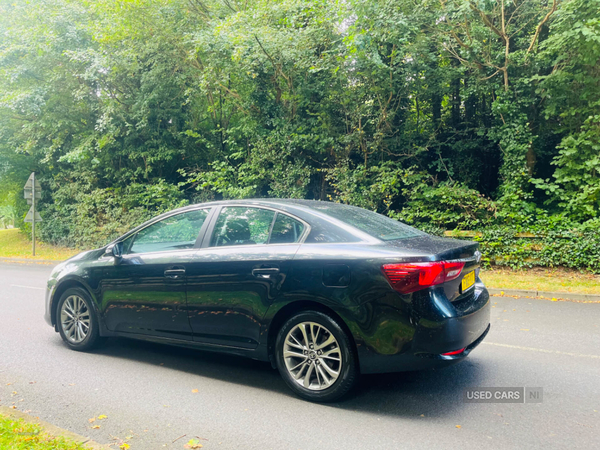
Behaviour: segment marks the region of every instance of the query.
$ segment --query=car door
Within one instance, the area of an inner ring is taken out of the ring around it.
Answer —
[[[102,307],[105,323],[109,330],[146,335],[187,340],[192,340],[192,333],[186,308],[186,270],[195,257],[197,249],[207,228],[210,209],[206,208],[175,214],[149,225],[130,237],[123,243],[124,251],[122,258],[115,258],[114,265],[105,268],[101,284],[102,296]]]
[[[307,229],[306,224],[283,213],[265,208],[236,205],[222,207],[215,214],[202,246],[187,272],[189,317],[195,341],[206,343],[244,348],[256,348],[260,339],[261,321],[274,298],[283,293],[291,262]]]

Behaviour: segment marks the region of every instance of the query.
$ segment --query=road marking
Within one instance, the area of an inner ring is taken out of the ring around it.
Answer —
[[[10,286],[13,287],[27,288],[32,289],[44,290],[44,288],[30,286],[22,285],[11,284]]]
[[[600,359],[600,355],[591,355],[581,354],[552,350],[542,349],[512,345],[489,342],[483,342],[483,344],[515,349],[531,351],[546,353],[555,354],[565,355],[569,356],[591,358],[596,359]]]

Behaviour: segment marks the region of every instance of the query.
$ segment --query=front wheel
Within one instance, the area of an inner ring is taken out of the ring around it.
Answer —
[[[63,340],[71,349],[81,351],[89,350],[100,343],[99,328],[98,321],[92,304],[92,300],[88,293],[80,288],[72,288],[65,291],[61,297],[57,306],[57,323],[59,332]]]
[[[276,343],[276,363],[279,371],[287,385],[299,396],[308,400],[320,402],[335,401],[351,390],[358,380],[358,367],[351,340],[347,334],[336,321],[326,314],[318,311],[302,311],[287,320],[278,333]]]

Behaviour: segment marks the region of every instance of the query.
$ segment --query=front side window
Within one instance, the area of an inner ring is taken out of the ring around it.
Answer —
[[[128,253],[144,253],[169,250],[187,249],[194,247],[199,233],[208,215],[208,210],[196,210],[172,216],[155,223],[143,229],[136,234],[130,249]]]
[[[265,244],[268,242],[269,234],[275,213],[273,211],[258,208],[238,207],[224,207],[221,211],[217,220],[211,241],[211,246],[224,246],[247,245]]]

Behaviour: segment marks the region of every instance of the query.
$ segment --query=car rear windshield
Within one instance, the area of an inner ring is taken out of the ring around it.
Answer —
[[[418,230],[409,226],[380,214],[356,207],[352,206],[333,203],[323,202],[323,204],[310,204],[311,208],[317,210],[346,223],[372,236],[385,241],[410,238],[426,234]]]

